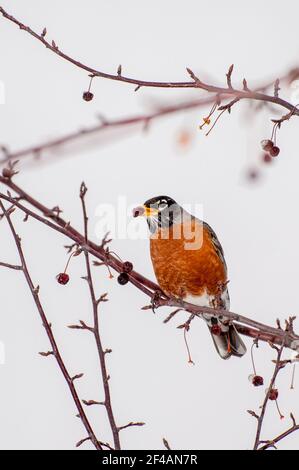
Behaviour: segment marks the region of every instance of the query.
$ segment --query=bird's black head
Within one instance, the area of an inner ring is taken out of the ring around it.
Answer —
[[[148,199],[143,205],[138,207],[133,210],[133,217],[144,216],[147,218],[147,223],[152,234],[159,228],[167,228],[171,227],[176,220],[181,219],[182,208],[177,204],[175,200],[169,197],[170,196],[158,196]]]
[[[144,206],[148,208],[153,208],[158,210],[161,211],[168,207],[169,208],[176,203],[171,197],[167,196],[163,195],[165,196],[157,196],[152,198],[145,201]]]

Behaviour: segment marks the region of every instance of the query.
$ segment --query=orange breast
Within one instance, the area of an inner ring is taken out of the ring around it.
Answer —
[[[219,293],[219,286],[224,284],[227,280],[226,275],[226,270],[213,245],[209,231],[199,223],[193,221],[190,233],[193,233],[193,239],[188,235],[188,241],[185,236],[178,237],[177,225],[170,229],[168,238],[165,230],[161,229],[151,237],[150,244],[152,262],[158,283],[162,289],[166,294],[182,298],[189,294],[196,296],[201,295],[206,291],[209,295],[215,295]],[[180,226],[181,233],[184,226]],[[200,243],[194,244],[195,241]]]

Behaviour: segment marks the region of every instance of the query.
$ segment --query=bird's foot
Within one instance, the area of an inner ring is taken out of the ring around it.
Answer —
[[[153,313],[156,313],[156,311],[155,311],[161,304],[160,300],[162,299],[161,293],[159,291],[155,291],[152,298],[151,299],[151,305]]]

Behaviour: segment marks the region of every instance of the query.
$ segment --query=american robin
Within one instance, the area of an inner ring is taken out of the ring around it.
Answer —
[[[143,205],[133,209],[133,217],[145,215],[150,233],[150,249],[153,266],[158,283],[161,288],[168,296],[183,300],[199,306],[205,306],[229,310],[230,302],[227,284],[227,268],[222,247],[215,233],[208,224],[191,215],[171,198],[167,196],[159,196],[147,200]],[[208,326],[217,351],[222,359],[228,359],[231,355],[241,357],[246,353],[246,348],[234,325],[226,320],[209,314],[202,315]]]

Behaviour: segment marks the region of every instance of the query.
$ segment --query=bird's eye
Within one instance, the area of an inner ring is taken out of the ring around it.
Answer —
[[[159,203],[159,209],[160,211],[164,210],[167,206],[168,205],[164,202],[160,202],[162,203]]]

